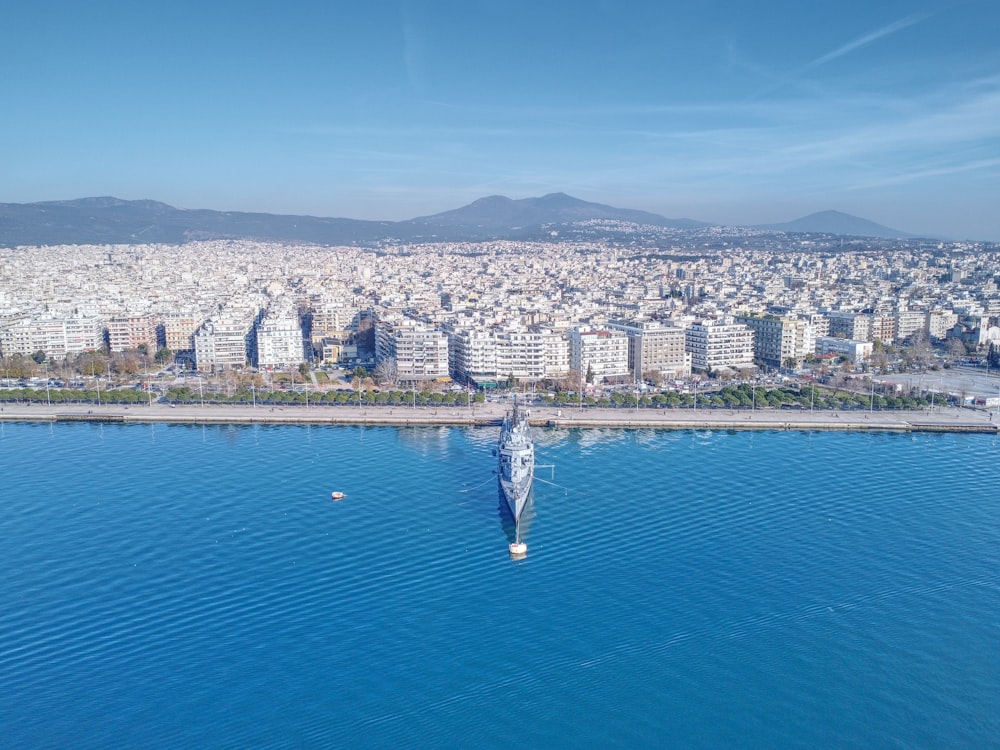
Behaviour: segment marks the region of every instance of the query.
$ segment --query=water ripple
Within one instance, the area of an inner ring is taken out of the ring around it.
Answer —
[[[0,471],[8,480],[0,516],[0,563],[9,576],[0,591],[0,712],[11,746],[121,745],[368,746],[508,745],[514,715],[519,743],[550,747],[609,744],[737,745],[862,745],[876,735],[914,746],[988,744],[1000,731],[995,704],[1000,666],[993,647],[1000,624],[1000,526],[994,492],[997,442],[993,436],[637,430],[538,430],[539,462],[555,464],[554,476],[542,469],[521,528],[530,554],[511,562],[505,548],[514,531],[499,499],[490,452],[497,430],[444,428],[68,425],[6,425],[0,439]]]

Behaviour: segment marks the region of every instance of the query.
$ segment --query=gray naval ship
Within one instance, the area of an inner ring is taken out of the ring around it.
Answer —
[[[519,520],[530,493],[534,476],[534,449],[527,411],[515,400],[513,407],[504,418],[498,443],[495,453],[498,457],[498,474],[500,486],[516,525]]]

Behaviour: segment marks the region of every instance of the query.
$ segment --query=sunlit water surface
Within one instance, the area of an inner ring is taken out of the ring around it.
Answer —
[[[529,556],[515,563],[506,551],[514,532],[499,503],[490,450],[499,429],[268,426],[66,425],[0,423],[0,736],[5,747],[594,747],[607,745],[705,747],[987,747],[1000,738],[1000,527],[997,438],[979,435],[590,430],[536,431],[539,476],[522,530]]]

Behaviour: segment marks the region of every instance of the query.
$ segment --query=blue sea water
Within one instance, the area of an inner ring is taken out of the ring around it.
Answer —
[[[4,747],[603,747],[989,747],[1000,742],[1000,512],[997,493],[998,441],[994,436],[778,432],[537,430],[539,477],[522,529],[529,556],[513,562],[506,552],[513,530],[500,505],[490,453],[498,428],[117,425],[0,423],[0,736]]]

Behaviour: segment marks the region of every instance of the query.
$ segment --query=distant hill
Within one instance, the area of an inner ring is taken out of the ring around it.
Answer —
[[[461,208],[399,223],[414,230],[425,229],[459,228],[479,234],[502,234],[533,227],[564,224],[595,219],[609,219],[670,228],[692,228],[706,226],[705,223],[687,219],[670,219],[649,212],[617,208],[606,205],[584,201],[562,193],[553,193],[540,197],[515,200],[497,195],[483,198]]]
[[[819,233],[865,237],[894,238],[907,238],[913,235],[878,224],[869,220],[834,210],[828,210],[811,214],[789,222],[778,224],[757,225],[753,228],[786,232]]]
[[[180,209],[152,200],[121,200],[110,196],[72,200],[19,204],[0,204],[0,245],[113,244],[142,243],[180,243],[200,239],[223,238],[245,238],[327,244],[350,243],[390,235],[392,223],[304,216]]]
[[[584,201],[560,192],[540,197],[517,199],[489,195],[459,209],[398,222],[386,222],[293,215],[179,209],[161,202],[100,197],[22,204],[0,204],[0,245],[179,243],[207,239],[249,239],[329,245],[374,243],[384,240],[415,241],[473,241],[487,239],[535,239],[556,236],[616,237],[630,231],[634,238],[635,226],[646,227],[651,237],[660,231],[694,230],[712,225],[689,219],[672,219],[651,213]],[[825,211],[783,224],[761,225],[757,229],[895,238],[911,236],[866,220],[834,211]]]

